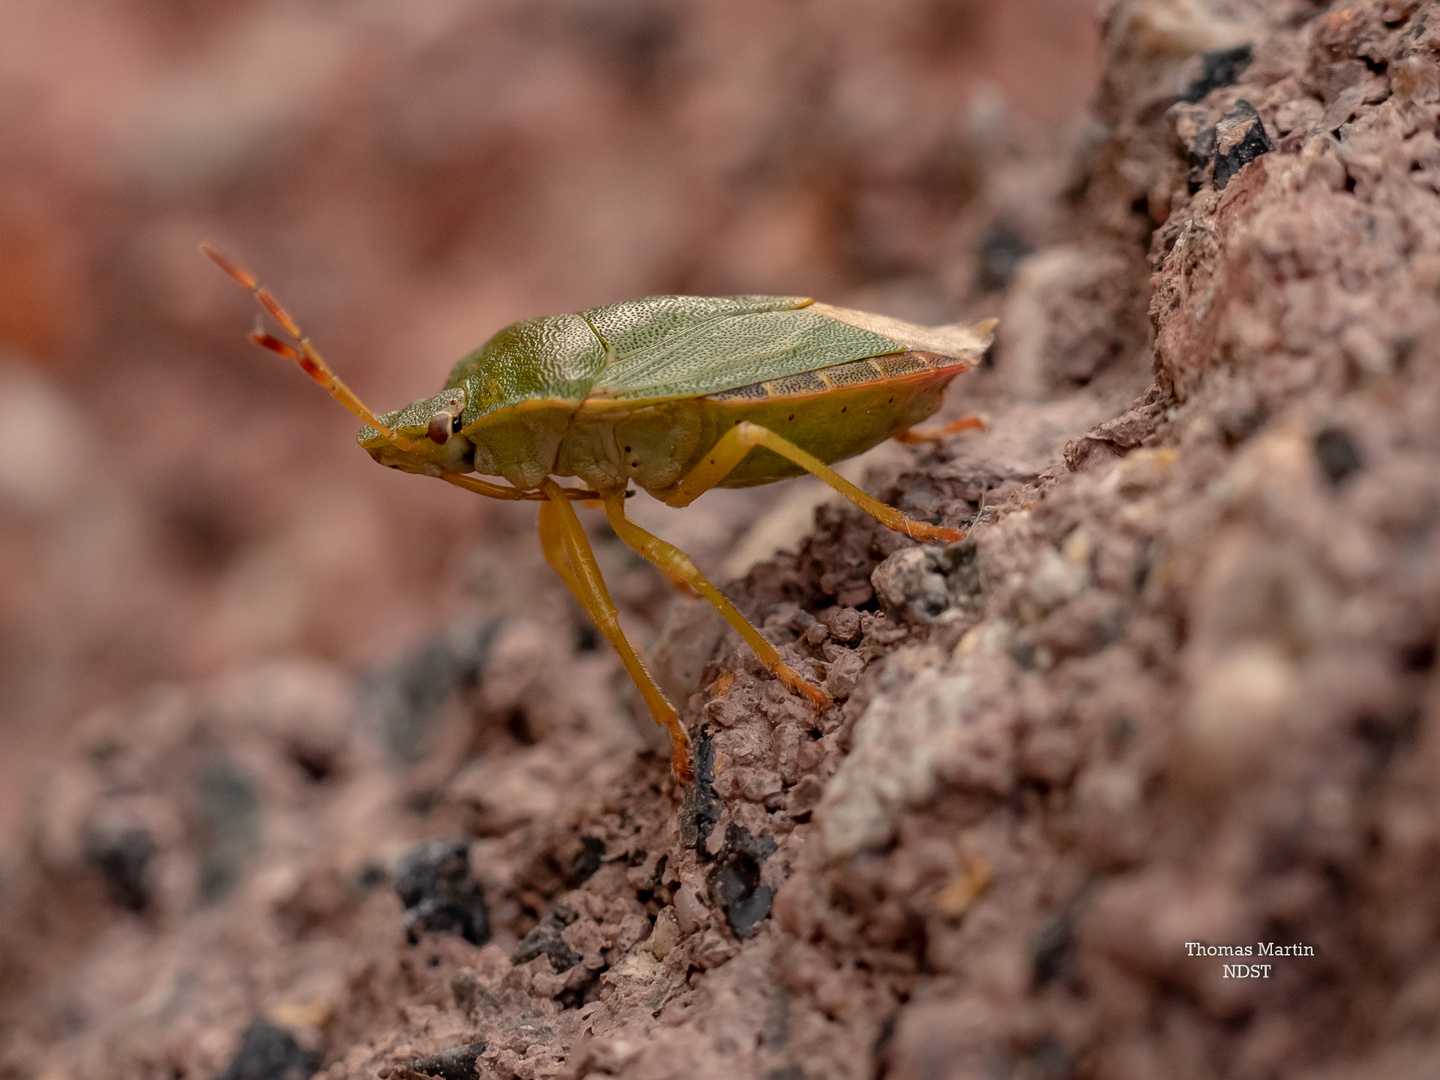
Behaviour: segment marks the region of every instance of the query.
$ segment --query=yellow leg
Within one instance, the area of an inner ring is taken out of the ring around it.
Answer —
[[[549,563],[615,649],[658,724],[669,731],[673,743],[672,769],[681,779],[688,780],[692,775],[688,752],[688,741],[675,709],[666,699],[625,637],[619,623],[618,612],[605,584],[587,537],[564,489],[548,477],[540,487],[547,500],[539,506],[539,532],[542,549]]]
[[[624,513],[625,495],[621,492],[606,496],[604,501],[607,517],[616,534],[644,558],[657,566],[673,584],[699,593],[739,632],[765,666],[789,689],[806,697],[819,709],[832,703],[823,690],[808,683],[782,660],[778,652],[713,585],[697,569],[687,554],[629,520]]]
[[[683,507],[720,482],[754,447],[765,447],[821,479],[886,527],[917,539],[953,542],[963,539],[965,531],[913,521],[899,511],[876,500],[842,477],[817,458],[765,427],[743,420],[723,436],[712,449],[706,459],[675,485],[656,495],[669,505]]]
[[[595,618],[593,597],[583,587],[573,571],[565,546],[563,529],[557,512],[550,507],[548,501],[539,507],[538,529],[542,550],[549,564],[576,599],[591,617]]]
[[[944,441],[947,436],[970,430],[988,430],[988,423],[985,417],[979,414],[968,414],[948,423],[932,428],[919,428],[903,431],[893,436],[896,441],[907,444],[929,443],[938,444]]]

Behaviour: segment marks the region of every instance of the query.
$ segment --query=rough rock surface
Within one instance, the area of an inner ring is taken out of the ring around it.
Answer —
[[[91,719],[39,796],[31,845],[2,894],[3,1068],[12,1076],[242,1076],[240,1032],[262,1013],[324,1077],[875,1077],[1424,1077],[1440,1051],[1440,686],[1434,675],[1440,592],[1440,3],[1384,0],[1337,4],[1120,0],[1106,15],[1105,137],[1081,160],[1075,243],[1020,260],[1004,305],[1043,324],[1015,327],[971,392],[992,417],[992,433],[907,456],[883,494],[915,515],[974,529],[956,548],[924,551],[847,508],[823,507],[799,551],[763,562],[730,590],[795,666],[825,684],[836,704],[817,716],[726,638],[688,701],[698,776],[687,789],[575,685],[545,677],[553,640],[515,619],[486,636],[484,655],[438,704],[406,770],[385,763],[381,737],[353,718],[392,715],[403,670],[361,696],[325,667],[272,669],[213,691],[170,691]],[[385,879],[417,841],[464,834],[493,935],[481,944],[438,932],[407,944],[400,900]],[[1314,955],[1243,958],[1267,977],[1223,978],[1228,957],[1190,955],[1186,944],[1307,946]],[[577,646],[576,664],[609,662]]]

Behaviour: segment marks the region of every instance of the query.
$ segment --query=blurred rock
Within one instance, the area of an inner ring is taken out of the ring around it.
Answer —
[[[0,512],[31,514],[56,510],[75,498],[86,461],[71,436],[87,428],[86,410],[58,386],[20,358],[0,353],[0,426],[6,451],[0,455]]]
[[[476,687],[489,659],[491,646],[501,626],[492,621],[481,625],[459,624],[416,647],[386,670],[374,673],[366,681],[365,698],[393,753],[401,760],[413,759],[442,706],[463,689]]]
[[[259,793],[251,779],[229,756],[222,753],[214,756],[196,780],[196,795],[199,812],[198,832],[199,889],[202,900],[216,901],[234,886],[261,847],[261,805]]]
[[[887,613],[910,622],[927,623],[935,621],[956,605],[976,605],[984,593],[985,571],[977,559],[977,550],[973,541],[962,541],[943,548],[920,546],[900,550],[891,555],[875,569],[870,577],[876,593]]]
[[[1121,354],[1123,335],[1112,313],[1128,290],[1128,268],[1121,257],[1111,252],[1067,246],[1041,250],[1019,262],[1001,312],[996,341],[996,356],[1011,392],[1022,399],[1042,399],[1090,381]]]
[[[1207,671],[1195,689],[1183,717],[1182,739],[1173,768],[1180,779],[1202,788],[1231,786],[1255,775],[1266,762],[1280,734],[1285,717],[1298,692],[1299,680],[1291,662],[1274,646],[1262,643],[1239,648]]]
[[[978,250],[980,266],[978,281],[981,288],[989,290],[1000,290],[1008,286],[1017,268],[1024,259],[1032,253],[1033,247],[1006,225],[997,222],[986,231],[980,242]]]

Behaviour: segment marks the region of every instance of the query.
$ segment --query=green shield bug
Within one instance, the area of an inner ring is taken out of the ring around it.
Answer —
[[[625,499],[632,484],[671,506],[684,507],[712,487],[751,486],[810,472],[888,527],[917,539],[948,542],[962,539],[963,531],[917,522],[871,497],[828,467],[892,437],[919,442],[982,424],[971,416],[924,434],[909,429],[935,412],[950,381],[981,357],[996,321],[928,327],[795,297],[751,296],[719,297],[661,296],[511,324],[455,366],[440,393],[392,413],[377,416],[330,369],[290,315],[251,274],[202,244],[203,252],[254,295],[290,338],[289,343],[257,328],[251,340],[297,363],[364,423],[357,440],[382,465],[435,477],[490,498],[539,501],[539,537],[545,557],[619,655],[658,724],[671,733],[675,774],[690,777],[687,739],[676,710],[658,688],[620,629],[618,615],[572,501],[599,501],[617,535],[679,588],[703,596],[738,631],[773,675],[820,708],[830,704],[827,695],[784,663],[777,651],[697,569],[687,555],[626,518]],[[585,489],[561,486],[555,477],[576,477]]]

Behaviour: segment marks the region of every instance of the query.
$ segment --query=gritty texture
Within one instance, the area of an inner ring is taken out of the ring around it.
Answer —
[[[810,533],[727,588],[793,667],[825,685],[834,703],[819,713],[781,686],[730,636],[674,667],[695,749],[695,781],[686,787],[579,681],[552,677],[557,655],[599,684],[611,661],[580,637],[563,653],[535,618],[507,615],[426,711],[401,710],[404,663],[358,688],[324,664],[271,667],[235,684],[157,691],[88,718],[35,794],[29,840],[0,895],[4,1076],[240,1076],[259,1043],[330,1079],[411,1076],[887,1079],[1431,1076],[1440,1043],[1440,685],[1434,676],[1440,611],[1440,3],[1384,0],[1336,4],[1119,0],[1105,14],[1104,134],[1069,152],[1070,181],[1049,193],[1075,227],[1028,256],[995,232],[980,251],[1003,304],[1042,322],[1012,329],[966,389],[991,418],[991,432],[893,456],[876,489],[917,517],[972,529],[961,545],[923,549],[847,507],[822,505]],[[492,936],[478,942],[434,926],[407,943],[401,899],[386,882],[405,852],[434,841],[483,897]],[[1187,955],[1186,943],[1306,945],[1314,954],[1272,959],[1269,978],[1224,979],[1222,957]],[[408,754],[397,759],[380,716],[399,717]],[[450,643],[481,640],[473,625],[448,632]]]

